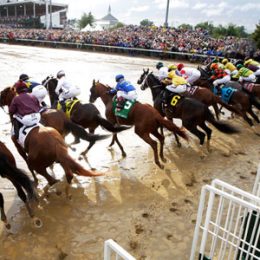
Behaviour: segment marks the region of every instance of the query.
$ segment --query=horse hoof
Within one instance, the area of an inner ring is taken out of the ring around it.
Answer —
[[[67,199],[70,201],[72,201],[72,195],[70,193],[68,196],[67,194]]]
[[[182,144],[181,143],[177,143],[177,147],[180,148],[182,147]]]
[[[8,223],[6,224],[5,225],[6,229],[9,230],[11,229],[11,225]]]
[[[167,159],[165,158],[161,158],[161,159],[165,164],[167,161]]]
[[[159,168],[163,170],[164,169],[164,165],[160,164],[157,164]]]
[[[76,151],[76,148],[72,147],[69,148],[74,152]]]
[[[59,190],[57,190],[56,193],[57,196],[61,196],[62,194],[63,193]]]
[[[38,218],[36,216],[33,220],[34,226],[37,228],[41,228],[43,226],[43,222]]]
[[[124,151],[122,154],[123,159],[124,158],[128,156],[127,155]]]

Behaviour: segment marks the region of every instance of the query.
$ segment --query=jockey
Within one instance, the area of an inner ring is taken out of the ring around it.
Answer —
[[[238,71],[235,65],[229,61],[229,60],[225,58],[225,59],[222,60],[222,64],[224,65],[224,68],[227,73],[232,76],[237,74],[238,72]]]
[[[210,67],[212,74],[211,79],[215,81],[213,81],[213,86],[217,88],[218,92],[220,89],[220,85],[229,82],[231,79],[230,75],[227,74],[224,70],[219,68],[217,63],[212,63]]]
[[[43,106],[47,106],[45,102],[43,101],[47,94],[47,91],[45,87],[39,83],[31,80],[29,80],[29,76],[26,74],[21,74],[19,77],[19,81],[23,81],[27,86],[29,91],[30,92],[38,99],[39,103]]]
[[[19,135],[19,131],[20,127],[25,126],[32,126],[39,123],[41,116],[39,112],[40,110],[40,106],[39,102],[36,97],[29,93],[28,92],[28,88],[26,84],[22,81],[20,81],[15,84],[16,91],[19,95],[14,97],[9,107],[9,111],[10,115],[13,120],[14,132],[14,136],[18,139]]]
[[[255,76],[258,76],[259,78],[260,74],[260,68],[255,65],[251,64],[247,64],[246,66],[245,64],[245,67],[254,72]]]
[[[179,94],[186,92],[187,87],[189,84],[187,81],[187,80],[180,76],[178,76],[176,72],[177,68],[174,64],[172,64],[168,66],[169,71],[168,76],[169,79],[171,79],[171,84],[166,86],[163,96],[162,102],[163,102],[165,106],[167,106],[167,102],[170,95],[170,93],[174,93]]]
[[[247,68],[243,66],[245,65],[239,64],[237,66],[238,70],[239,69],[238,73],[233,77],[235,78],[239,78],[239,82],[242,83],[243,83],[243,81],[251,82],[255,82],[256,81],[256,77],[253,71],[252,71]]]
[[[159,74],[158,77],[160,81],[161,81],[167,78],[168,76],[168,68],[164,66],[165,65],[161,62],[159,62],[156,64],[156,68],[159,70]]]
[[[181,75],[183,77],[187,80],[188,83],[192,85],[195,82],[199,79],[201,75],[200,71],[194,68],[184,68],[184,65],[182,64],[178,64],[177,66],[177,70]]]
[[[246,66],[250,64],[250,65],[254,65],[258,67],[260,70],[260,63],[254,60],[249,58],[245,58],[244,65]]]
[[[125,80],[124,75],[120,74],[118,74],[117,76],[116,74],[115,80],[117,83],[116,87],[114,89],[110,90],[110,93],[113,94],[117,93],[117,109],[118,111],[125,107],[124,106],[125,99],[130,100],[136,100],[137,98],[137,93],[135,87],[129,82]]]
[[[57,73],[57,75],[58,83],[56,87],[55,92],[59,97],[59,101],[64,112],[66,111],[66,104],[65,104],[67,99],[71,99],[74,98],[80,94],[81,92],[79,87],[73,85],[71,82],[67,81],[66,77],[65,76],[65,72],[62,70]]]

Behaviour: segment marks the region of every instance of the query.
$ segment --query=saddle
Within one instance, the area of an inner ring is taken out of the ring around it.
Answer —
[[[76,98],[72,99],[69,99],[65,100],[65,112],[62,105],[60,102],[60,100],[57,104],[57,105],[56,109],[59,110],[63,110],[66,114],[67,118],[70,118],[71,114],[73,108],[76,103],[81,102]]]

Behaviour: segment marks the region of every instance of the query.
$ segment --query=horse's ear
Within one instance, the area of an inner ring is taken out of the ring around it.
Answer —
[[[99,83],[99,80],[96,82]]]
[[[93,79],[93,86],[94,86],[96,82],[95,83],[95,79]]]
[[[143,67],[143,71],[145,74],[145,69]]]

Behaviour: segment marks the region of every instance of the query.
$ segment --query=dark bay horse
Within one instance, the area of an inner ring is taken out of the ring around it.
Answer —
[[[34,213],[31,206],[31,202],[36,202],[38,199],[32,182],[26,174],[21,170],[16,167],[15,159],[9,149],[5,145],[4,143],[0,142],[0,176],[9,180],[13,184],[17,191],[18,195],[25,204],[30,217],[32,218],[34,223],[36,227],[42,227],[42,222],[39,218],[35,217]],[[0,211],[1,219],[4,223],[7,229],[12,228],[8,221],[4,209],[4,199],[2,194],[0,191]]]
[[[82,104],[78,101],[72,108],[70,120],[75,123],[83,127],[84,128],[88,128],[90,133],[94,134],[96,127],[100,126],[113,133],[116,133],[127,129],[130,127],[122,126],[116,126],[101,116],[101,115],[96,106],[90,103]],[[56,108],[58,100],[58,95],[54,92],[58,82],[56,78],[48,77],[41,83],[47,88],[49,95],[52,108]],[[90,149],[95,143],[93,139],[89,144],[86,150],[81,153],[84,157]],[[79,142],[79,138],[75,138],[74,144]]]
[[[166,109],[162,110],[162,97],[164,89],[162,85],[157,83],[156,85],[152,85],[144,84],[141,87],[142,91],[149,87],[152,93],[154,103],[154,107],[162,114],[167,116],[167,118],[178,118],[182,120],[183,126],[193,134],[199,138],[200,142],[201,149],[205,140],[205,134],[206,133],[207,137],[207,148],[210,152],[210,142],[212,130],[207,126],[205,122],[207,121],[212,124],[220,131],[224,133],[231,134],[237,133],[238,131],[237,129],[225,122],[216,121],[213,115],[207,106],[199,101],[192,98],[186,97],[179,100],[176,104],[173,109],[170,107]],[[199,126],[205,133],[199,130],[198,127]]]
[[[207,106],[212,106],[215,112],[217,118],[219,121],[219,113],[218,104],[222,105],[224,107],[228,110],[232,112],[239,113],[236,108],[233,107],[223,102],[220,97],[213,94],[209,89],[201,87],[191,87],[190,91],[189,91],[184,95],[193,98],[201,102]],[[161,83],[157,77],[151,71],[149,74],[149,69],[145,70],[144,70],[137,83],[142,85],[141,89],[145,89],[149,87],[158,87],[162,84]],[[153,92],[152,95],[154,94],[158,94],[157,92]],[[156,97],[153,96],[153,101]]]
[[[147,143],[152,147],[154,154],[154,161],[162,170],[164,167],[159,160],[157,146],[157,142],[152,139],[149,135],[152,135],[158,139],[160,143],[160,157],[163,162],[166,162],[163,152],[164,141],[164,137],[158,131],[158,127],[162,126],[166,127],[170,131],[175,133],[187,140],[188,138],[185,132],[170,121],[167,120],[162,117],[157,110],[156,110],[151,106],[147,104],[143,104],[136,102],[132,108],[127,119],[115,116],[113,110],[113,96],[107,93],[111,88],[100,83],[94,80],[92,86],[90,90],[90,102],[94,102],[99,96],[105,105],[106,109],[105,114],[109,121],[116,123],[127,125],[135,126],[135,133]]]

